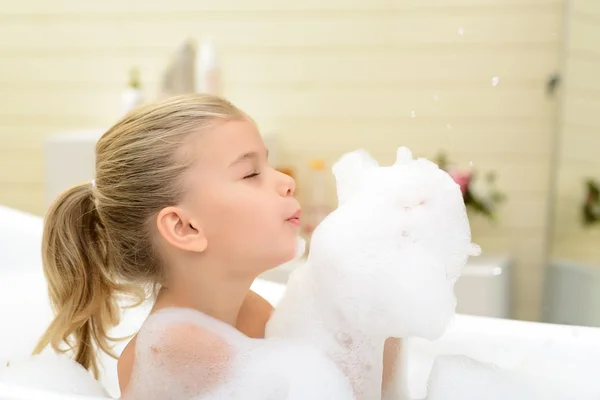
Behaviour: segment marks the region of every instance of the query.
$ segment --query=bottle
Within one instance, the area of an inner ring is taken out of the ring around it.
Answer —
[[[143,93],[142,95],[140,76],[139,69],[136,67],[132,67],[129,72],[129,78],[127,87],[122,94],[121,105],[121,110],[123,114],[126,114],[133,109],[137,107],[143,103]]]
[[[303,228],[304,232],[310,235],[321,222],[330,212],[326,197],[326,186],[325,163],[323,159],[315,159],[310,161],[310,194],[308,200],[308,205],[306,208],[306,214],[304,218],[305,222]]]
[[[221,77],[217,54],[214,44],[209,40],[205,40],[200,47],[197,63],[196,84],[196,91],[199,93],[205,93],[220,96],[222,91],[221,84]]]

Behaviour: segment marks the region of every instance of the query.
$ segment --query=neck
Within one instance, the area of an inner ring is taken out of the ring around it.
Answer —
[[[208,265],[193,265],[178,269],[180,271],[194,271],[194,279],[184,276],[177,279],[171,279],[166,287],[162,288],[155,303],[154,310],[167,307],[192,308],[235,327],[239,312],[246,296],[253,281],[254,277],[233,277],[225,274],[224,271],[232,270],[231,266],[225,266],[212,263]]]

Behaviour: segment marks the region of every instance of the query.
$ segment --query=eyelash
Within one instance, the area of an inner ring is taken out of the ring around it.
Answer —
[[[244,177],[244,179],[250,179],[256,177],[260,175],[260,172],[256,172],[252,173]]]

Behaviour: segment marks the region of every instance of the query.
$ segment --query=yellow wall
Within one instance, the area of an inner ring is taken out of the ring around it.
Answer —
[[[140,65],[148,91],[154,95],[160,73],[174,49],[187,37],[213,36],[221,54],[227,96],[255,117],[264,129],[279,129],[291,163],[304,168],[308,159],[322,156],[330,163],[342,153],[362,145],[384,163],[392,162],[397,145],[409,145],[417,155],[431,156],[444,147],[457,162],[485,170],[494,169],[499,173],[499,183],[509,197],[496,228],[479,219],[474,220],[475,239],[490,253],[509,252],[519,260],[515,273],[517,318],[538,318],[547,219],[550,160],[556,101],[545,96],[546,77],[558,68],[563,0],[304,0],[300,2],[275,0],[173,0],[167,1],[1,0],[0,25],[0,203],[43,214],[43,137],[59,130],[109,126],[118,115],[120,94],[129,66]],[[490,83],[495,75],[501,78],[496,88]],[[301,191],[306,173],[300,172]]]
[[[585,228],[581,223],[581,210],[585,195],[584,179],[589,178],[600,179],[600,100],[597,95],[600,90],[600,3],[596,0],[572,0],[567,15],[567,24],[565,58],[565,82],[557,161],[557,178],[553,250],[554,256],[584,262],[600,263],[600,228]]]

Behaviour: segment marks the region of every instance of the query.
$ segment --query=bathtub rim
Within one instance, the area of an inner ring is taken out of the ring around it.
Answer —
[[[103,397],[75,394],[27,387],[20,385],[4,382],[0,382],[0,400],[79,400],[115,400],[111,397]]]

